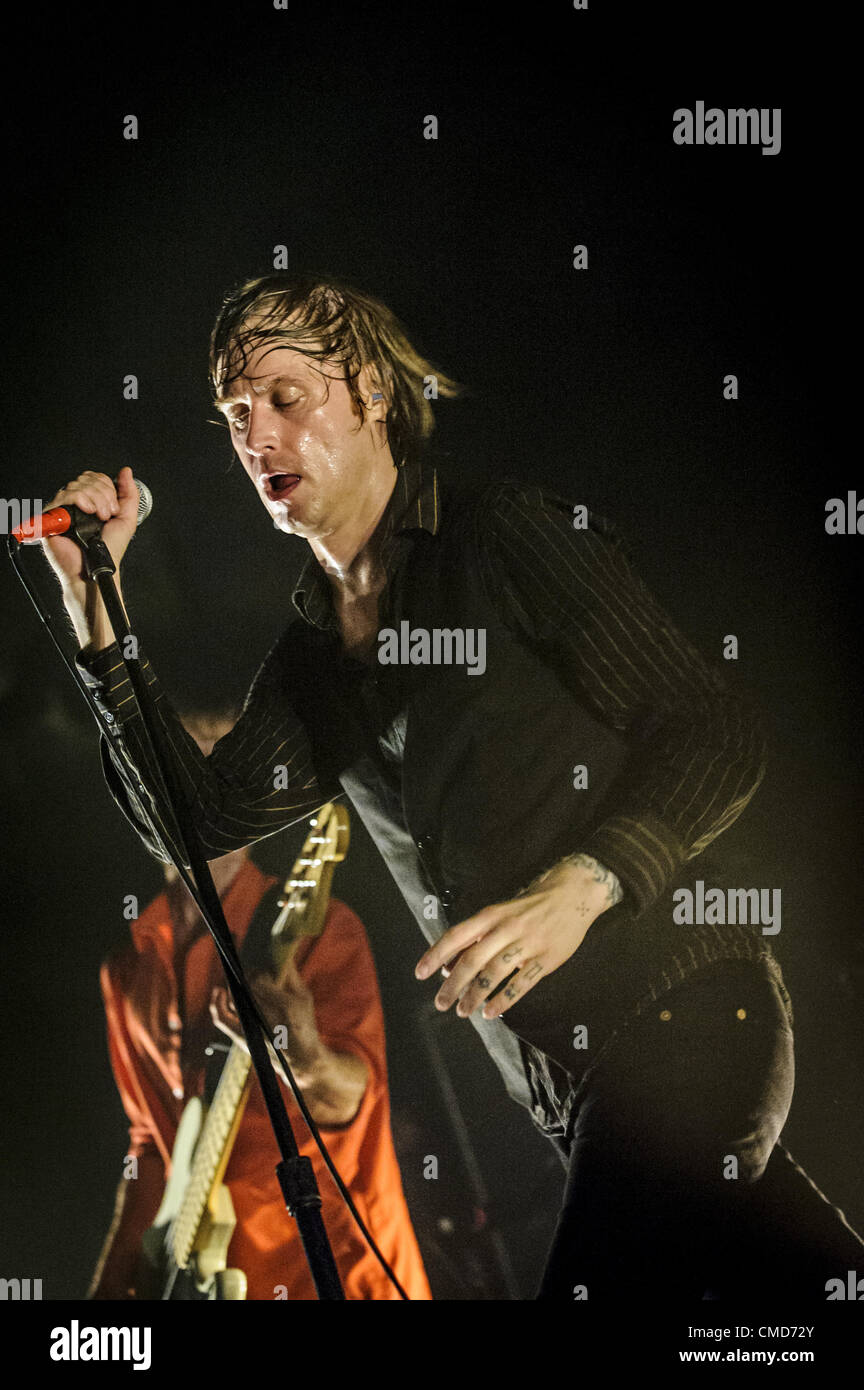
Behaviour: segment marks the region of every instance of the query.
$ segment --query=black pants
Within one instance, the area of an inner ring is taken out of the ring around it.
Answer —
[[[793,1037],[775,982],[746,962],[728,962],[676,988],[615,1039],[578,1088],[564,1201],[538,1298],[599,1301],[678,1302],[775,1296],[824,1301],[826,1279],[846,1278],[849,1268],[864,1276],[864,1244],[777,1142],[788,1113],[794,1086]]]

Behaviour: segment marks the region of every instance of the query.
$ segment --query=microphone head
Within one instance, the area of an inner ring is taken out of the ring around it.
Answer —
[[[139,494],[139,503],[137,517],[137,525],[140,525],[149,515],[152,510],[153,504],[153,498],[150,489],[142,482],[135,477],[133,480]]]

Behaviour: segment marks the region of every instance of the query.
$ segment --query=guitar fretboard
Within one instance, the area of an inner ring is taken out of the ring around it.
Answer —
[[[235,1044],[231,1047],[199,1137],[181,1206],[166,1235],[167,1252],[176,1269],[188,1268],[214,1186],[221,1181],[245,1106],[251,1079],[251,1060],[246,1049]],[[345,809],[328,802],[311,821],[312,831],[282,888],[281,910],[271,930],[277,966],[287,969],[287,955],[300,935],[317,935],[323,927],[334,865],[344,858],[348,845],[348,818]]]

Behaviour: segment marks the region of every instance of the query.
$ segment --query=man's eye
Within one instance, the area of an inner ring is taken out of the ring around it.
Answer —
[[[229,424],[231,429],[238,432],[242,432],[247,426],[249,417],[248,413],[241,416],[234,416],[229,419]],[[290,400],[273,400],[272,405],[278,409],[287,409],[298,403],[300,397],[296,397]]]

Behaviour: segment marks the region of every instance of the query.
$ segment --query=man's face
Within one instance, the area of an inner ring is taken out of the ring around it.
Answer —
[[[338,366],[308,356],[292,348],[265,343],[256,348],[241,377],[233,381],[217,404],[228,420],[234,449],[277,529],[310,538],[327,536],[362,508],[364,496],[382,467],[392,472],[393,465],[388,448],[382,448],[384,401],[370,402],[375,385],[364,368],[357,383],[370,409],[362,423],[354,412],[348,388]]]

